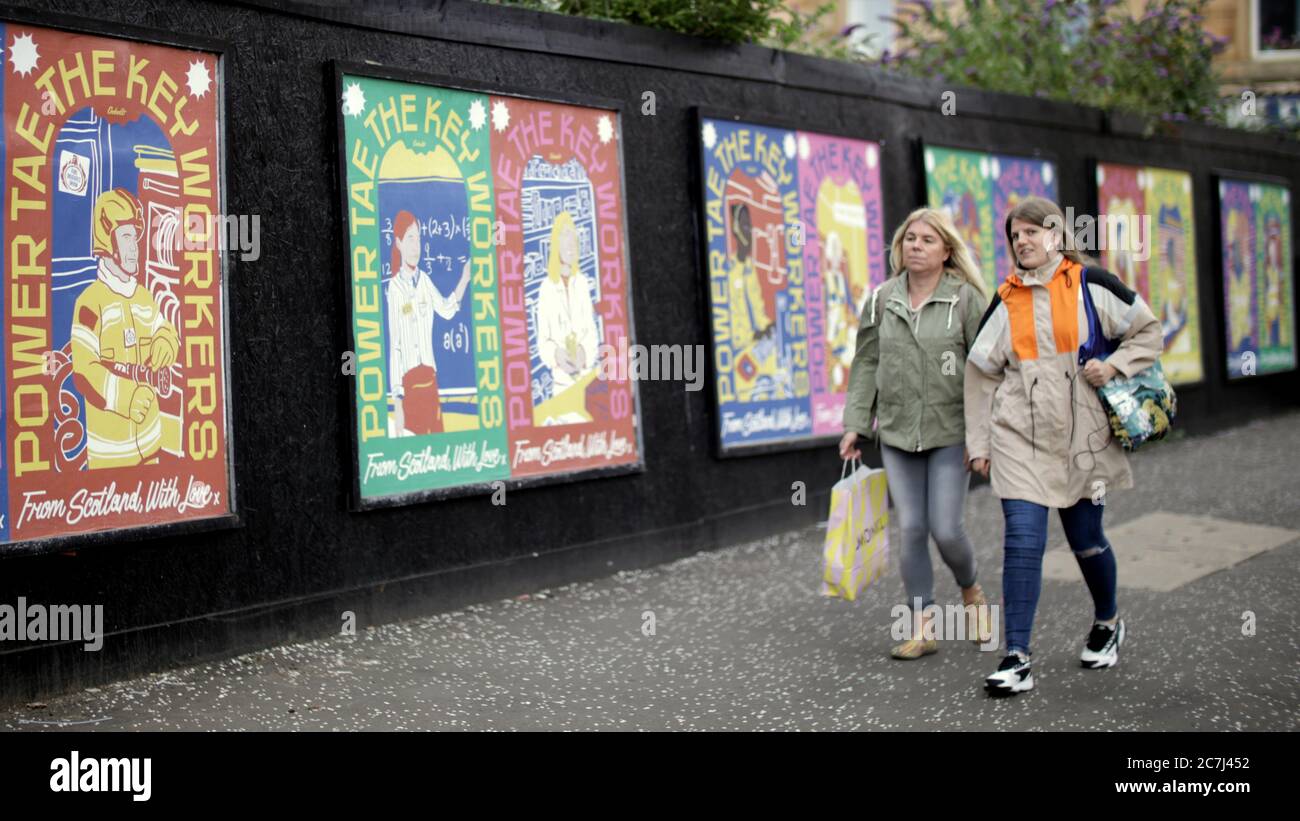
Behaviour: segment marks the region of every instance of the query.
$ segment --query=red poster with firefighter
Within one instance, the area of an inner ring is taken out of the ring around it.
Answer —
[[[0,410],[5,436],[0,486],[0,545],[221,516],[230,514],[223,283],[219,98],[220,57],[215,53],[2,22],[0,68],[4,125],[0,156],[4,164],[3,270],[3,400]]]

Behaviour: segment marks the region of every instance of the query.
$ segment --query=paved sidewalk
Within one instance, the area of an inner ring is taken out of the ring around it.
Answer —
[[[1107,523],[1121,561],[1120,606],[1130,631],[1117,669],[1083,671],[1076,657],[1091,620],[1090,598],[1079,576],[1046,579],[1034,636],[1036,690],[1015,699],[989,700],[979,686],[1001,657],[966,642],[942,642],[940,653],[911,663],[889,659],[891,608],[904,598],[897,570],[853,604],[819,596],[821,530],[809,528],[698,555],[667,565],[399,624],[360,630],[356,636],[292,645],[125,682],[0,713],[0,727],[11,730],[300,729],[794,729],[1297,730],[1300,724],[1300,537],[1253,554],[1234,541],[1232,523],[1300,530],[1296,461],[1300,456],[1300,414],[1288,414],[1212,436],[1161,443],[1132,458],[1139,487],[1108,499]],[[1000,590],[1001,520],[998,502],[984,485],[971,493],[967,527],[978,548],[982,583],[994,599]],[[1164,592],[1158,589],[1162,571],[1140,569],[1161,556],[1205,574]],[[959,601],[952,577],[935,556],[938,601]],[[1167,530],[1173,517],[1140,518],[1152,511],[1203,518],[1190,530]],[[1161,531],[1190,551],[1183,562],[1176,546],[1132,543]],[[1048,544],[1065,551],[1060,525],[1053,515]],[[655,614],[655,635],[642,634],[645,611]],[[1223,569],[1200,565],[1205,557],[1227,556]],[[1254,615],[1254,636],[1242,635],[1248,611]],[[1280,531],[1258,528],[1265,542]]]

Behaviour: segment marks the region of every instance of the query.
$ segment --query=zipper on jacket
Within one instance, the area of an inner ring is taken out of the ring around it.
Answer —
[[[1036,459],[1036,421],[1034,413],[1033,400],[1033,392],[1039,380],[1036,376],[1029,390],[1029,405],[1031,420],[1031,448]]]
[[[1068,370],[1065,373],[1065,377],[1069,384],[1070,392],[1071,420],[1071,430],[1069,442],[1069,448],[1073,449],[1073,439],[1076,421],[1075,392],[1075,381]]]
[[[914,338],[921,361],[920,411],[916,423],[917,440],[916,452],[920,452],[922,448],[921,433],[921,428],[925,412],[926,386],[926,373],[925,350],[921,345],[919,339],[919,323],[921,312],[930,300],[926,300],[916,311],[916,323],[917,329],[914,333]]]

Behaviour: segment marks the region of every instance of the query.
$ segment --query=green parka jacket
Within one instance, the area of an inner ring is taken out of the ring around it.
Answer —
[[[896,448],[917,451],[965,443],[964,403],[964,377],[967,352],[973,343],[988,302],[977,289],[952,270],[945,270],[933,295],[914,314],[909,306],[907,270],[883,282],[867,299],[859,324],[843,419],[844,430],[873,438],[872,419],[877,418],[879,441]]]

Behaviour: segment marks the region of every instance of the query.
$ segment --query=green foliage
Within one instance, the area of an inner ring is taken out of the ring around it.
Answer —
[[[1056,99],[1104,108],[1128,110],[1152,121],[1223,120],[1217,91],[1219,82],[1210,60],[1225,42],[1202,31],[1204,0],[1149,0],[1141,16],[1132,16],[1115,0],[967,0],[947,6],[924,0],[903,4],[895,21],[899,42],[912,44],[899,53],[881,55],[880,64],[911,75],[1002,92]]]
[[[962,0],[950,3],[918,0],[898,4],[896,41],[907,45],[899,52],[868,56],[871,44],[851,46],[845,34],[826,31],[822,23],[835,7],[830,1],[808,14],[787,9],[784,0],[482,0],[493,3],[629,23],[732,43],[750,43],[837,59],[871,62],[909,75],[1000,92],[1056,99],[1140,115],[1150,123],[1198,120],[1224,123],[1224,109],[1212,58],[1227,42],[1203,31],[1203,10],[1207,0],[1148,0],[1141,14],[1130,14],[1121,0]]]
[[[836,58],[847,58],[847,49],[832,35],[822,32],[820,21],[834,10],[834,3],[829,1],[809,14],[787,9],[782,0],[485,0],[493,3],[622,22],[682,33],[730,43],[753,43],[770,47]]]

